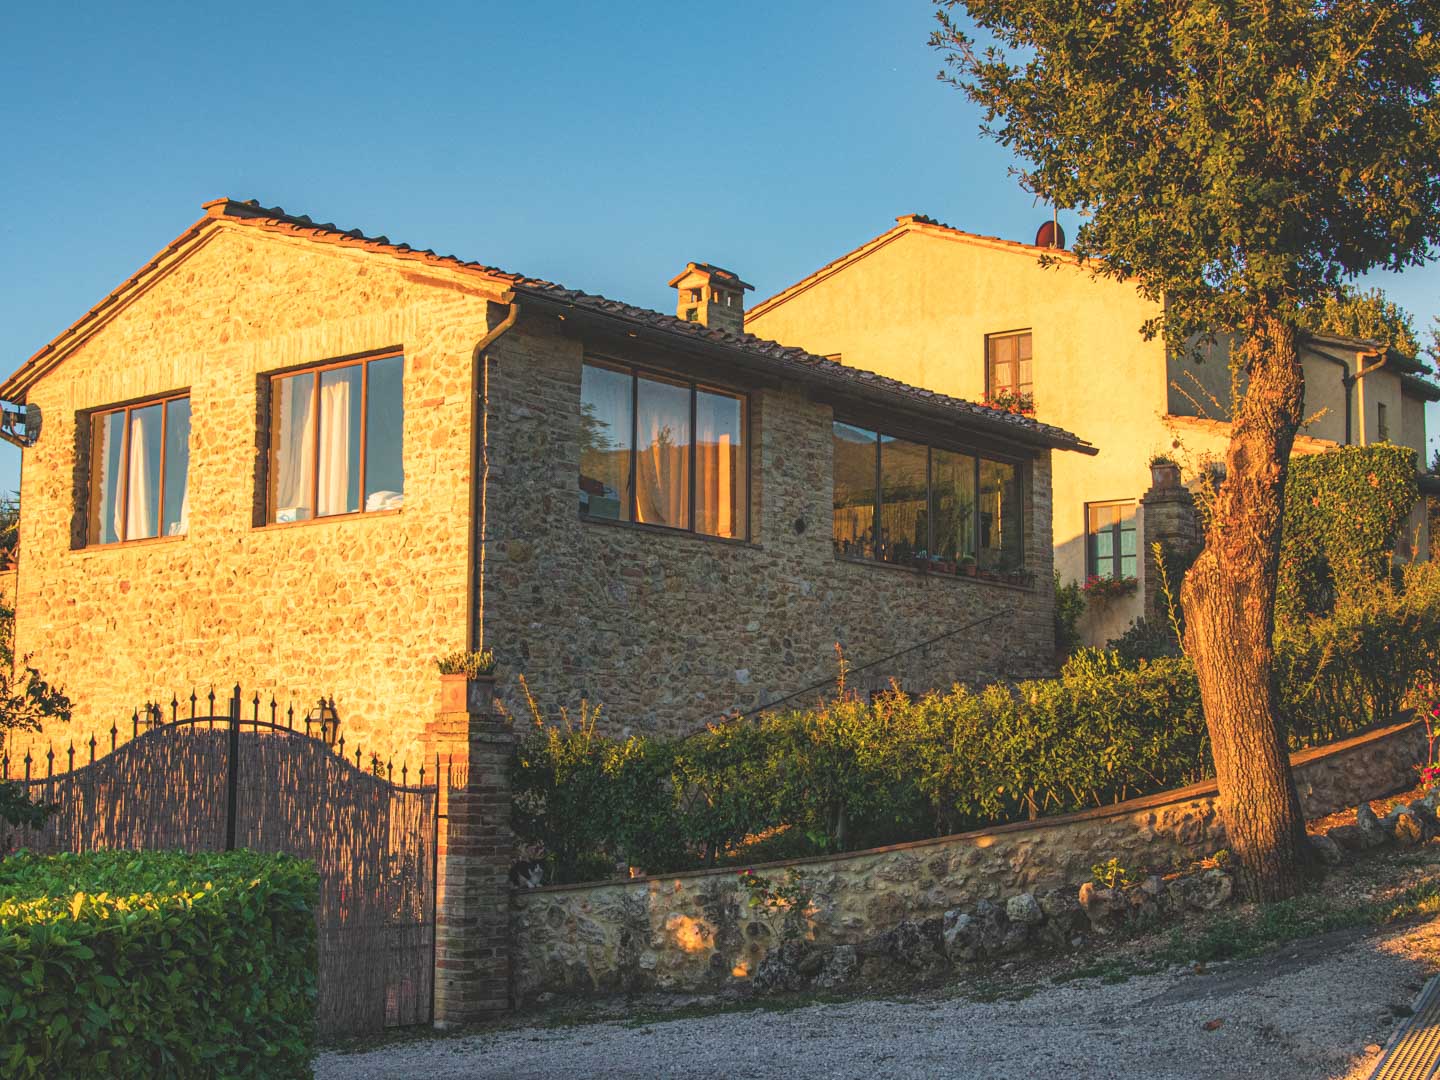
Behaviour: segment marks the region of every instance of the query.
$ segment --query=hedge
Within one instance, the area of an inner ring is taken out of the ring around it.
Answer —
[[[813,709],[778,711],[752,720],[721,723],[683,739],[605,736],[597,708],[550,723],[535,709],[535,728],[520,744],[513,767],[516,829],[523,840],[544,848],[552,882],[610,877],[628,865],[652,872],[846,850],[939,835],[989,824],[1077,810],[1191,783],[1214,774],[1193,665],[1182,656],[1128,662],[1118,651],[1077,651],[1056,678],[971,690],[960,686],[914,699],[897,691],[867,702],[844,696]],[[1393,718],[1413,689],[1440,676],[1440,569],[1424,563],[1409,571],[1404,592],[1379,587],[1371,598],[1330,617],[1288,627],[1276,636],[1281,698],[1292,750],[1329,741]]]
[[[103,852],[41,856],[23,852],[0,862],[0,1073],[7,1077],[309,1077],[315,1033],[317,877],[312,865],[287,856],[243,853]]]

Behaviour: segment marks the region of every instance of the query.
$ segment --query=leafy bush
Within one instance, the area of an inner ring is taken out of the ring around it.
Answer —
[[[1361,447],[1343,447],[1330,452],[1292,460],[1287,485],[1277,606],[1280,617],[1294,619],[1307,615],[1326,614],[1352,601],[1362,600],[1377,583],[1388,582],[1391,557],[1399,531],[1418,498],[1415,452],[1409,448],[1379,444]]]
[[[1392,720],[1417,688],[1440,678],[1440,564],[1419,562],[1404,569],[1402,589],[1383,583],[1373,583],[1368,596],[1341,604],[1330,618],[1289,620],[1278,624],[1275,637],[1278,673],[1294,748],[1334,739],[1359,725]]]
[[[44,857],[23,853],[0,863],[0,1048],[0,1073],[8,1077],[309,1077],[315,1029],[317,876],[312,866],[285,856],[243,852],[191,855],[167,852],[97,852]]]
[[[1067,657],[1081,642],[1079,623],[1085,609],[1085,595],[1079,583],[1073,581],[1062,585],[1060,576],[1057,571],[1054,576],[1055,602],[1055,645],[1057,653]]]
[[[524,840],[544,845],[554,881],[594,879],[631,865],[656,873],[724,863],[848,850],[1091,807],[1191,783],[1214,774],[1194,668],[1176,649],[1171,628],[1138,625],[1111,650],[1078,649],[1056,678],[971,690],[961,686],[915,698],[895,690],[867,703],[843,692],[818,708],[775,711],[752,721],[726,721],[684,739],[607,736],[597,728],[598,710],[584,705],[578,718],[549,723],[531,698],[534,727],[517,752],[514,772],[516,829]],[[1403,590],[1380,585],[1328,618],[1288,621],[1276,634],[1278,682],[1292,750],[1327,742],[1394,717],[1417,687],[1440,678],[1440,565],[1419,564],[1406,571]]]

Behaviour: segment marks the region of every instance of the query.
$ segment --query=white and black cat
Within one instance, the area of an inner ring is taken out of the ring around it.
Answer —
[[[514,862],[510,868],[509,879],[512,888],[524,888],[531,889],[540,887],[543,883],[544,873],[543,861],[537,860],[530,860],[522,859]]]

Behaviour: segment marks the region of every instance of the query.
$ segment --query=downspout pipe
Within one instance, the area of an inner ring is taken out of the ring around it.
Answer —
[[[473,433],[470,469],[470,526],[467,565],[468,628],[466,647],[473,651],[483,648],[482,597],[486,556],[489,464],[488,431],[489,407],[489,347],[516,324],[521,308],[514,298],[513,292],[506,292],[499,301],[508,305],[508,311],[504,318],[477,341],[472,351],[471,428]]]
[[[1366,376],[1384,368],[1389,361],[1388,350],[1384,352],[1377,351],[1357,353],[1357,370],[1350,380],[1358,387],[1359,445],[1363,446],[1368,445],[1366,430],[1366,418],[1364,388],[1360,381]],[[1378,362],[1369,367],[1364,367],[1365,358],[1379,356]]]

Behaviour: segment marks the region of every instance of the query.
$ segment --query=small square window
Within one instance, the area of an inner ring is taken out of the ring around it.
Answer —
[[[1092,503],[1086,505],[1087,535],[1087,576],[1120,580],[1137,578],[1137,564],[1136,506],[1133,501]]]

